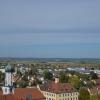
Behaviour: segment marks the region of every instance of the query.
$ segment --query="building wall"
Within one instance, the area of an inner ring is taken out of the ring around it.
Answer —
[[[12,73],[7,73],[6,71],[6,73],[5,77],[6,75],[5,80],[5,86],[13,86],[12,79]]]
[[[42,91],[42,92],[46,98],[46,100],[78,100],[78,94],[79,96],[78,92],[68,93],[63,93],[59,94],[47,92],[46,91]]]

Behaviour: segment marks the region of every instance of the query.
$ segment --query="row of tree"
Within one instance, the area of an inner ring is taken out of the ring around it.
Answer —
[[[79,100],[100,100],[100,95],[98,94],[90,95],[89,91],[86,89],[81,89],[79,93]]]

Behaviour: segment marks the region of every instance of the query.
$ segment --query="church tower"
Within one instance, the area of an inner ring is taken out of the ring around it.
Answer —
[[[13,80],[12,81],[13,77],[12,76],[14,72],[14,68],[9,64],[8,64],[5,69],[5,86],[2,88],[3,92],[4,96],[5,95],[14,93]]]

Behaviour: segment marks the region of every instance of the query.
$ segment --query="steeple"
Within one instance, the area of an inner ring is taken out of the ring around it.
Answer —
[[[11,66],[8,62],[8,64],[5,69],[5,72],[14,73],[14,69],[13,66]]]
[[[12,79],[14,78],[12,78],[14,71],[13,65],[12,67],[8,62],[8,64],[5,69],[5,86],[1,89],[3,89],[3,93],[4,95],[11,94],[15,91],[14,90]]]

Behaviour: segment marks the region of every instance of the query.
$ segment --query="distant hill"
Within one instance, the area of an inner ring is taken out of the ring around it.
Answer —
[[[19,62],[23,61],[22,62],[24,61],[29,62],[33,62],[31,61],[36,62],[63,62],[68,63],[66,62],[80,63],[100,63],[100,59],[94,58],[13,58],[9,57],[5,58],[4,57],[0,57],[0,61],[2,62],[6,62],[11,61],[12,63],[12,61],[16,62],[19,61],[17,62],[21,61]]]

